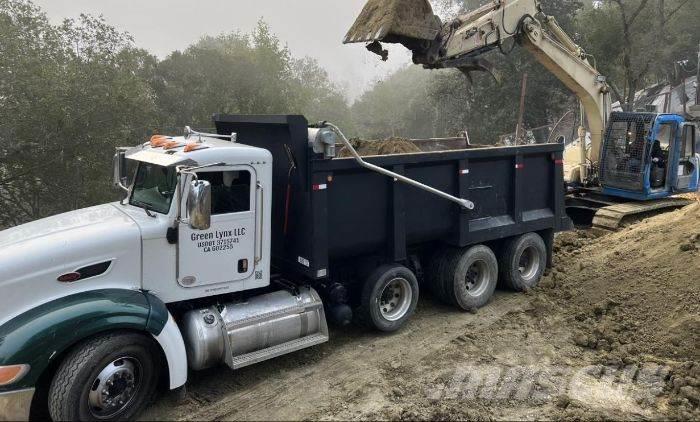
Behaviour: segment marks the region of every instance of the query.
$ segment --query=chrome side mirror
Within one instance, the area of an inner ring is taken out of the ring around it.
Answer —
[[[126,152],[126,148],[117,148],[113,161],[113,182],[115,186],[123,190],[128,191],[126,185],[128,182],[127,171]]]
[[[187,207],[190,227],[195,230],[206,230],[210,228],[211,224],[211,184],[207,181],[195,180],[190,183],[187,202]]]

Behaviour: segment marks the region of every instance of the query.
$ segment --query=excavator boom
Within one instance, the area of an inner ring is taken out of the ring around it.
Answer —
[[[591,134],[591,146],[590,153],[586,151],[586,141],[580,140],[580,152],[576,165],[567,165],[572,169],[569,179],[584,182],[587,178],[589,162],[598,163],[605,128],[611,107],[610,94],[605,78],[588,62],[586,54],[559,26],[554,18],[543,13],[538,0],[492,0],[481,7],[443,24],[434,13],[428,0],[369,0],[345,39],[345,43],[358,42],[371,42],[367,49],[382,55],[385,60],[387,52],[381,48],[381,42],[402,44],[412,51],[414,62],[430,69],[447,68],[457,68],[466,73],[475,70],[485,70],[493,73],[492,66],[481,57],[487,52],[496,48],[502,49],[507,39],[514,39],[529,51],[545,67],[578,96],[585,112]]]

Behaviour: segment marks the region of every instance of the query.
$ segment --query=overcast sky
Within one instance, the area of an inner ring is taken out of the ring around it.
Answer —
[[[342,45],[342,39],[364,5],[365,0],[144,0],[34,0],[48,15],[51,20],[57,23],[68,17],[76,17],[81,13],[103,15],[108,23],[133,35],[138,46],[146,49],[162,58],[174,50],[182,50],[202,36],[234,31],[250,32],[255,26],[259,18],[263,18],[282,41],[287,43],[294,56],[308,56],[316,58],[329,73],[333,80],[341,84],[352,98],[394,70],[410,62],[410,54],[399,46],[392,48],[389,62],[381,62],[377,56],[366,51],[362,44]]]

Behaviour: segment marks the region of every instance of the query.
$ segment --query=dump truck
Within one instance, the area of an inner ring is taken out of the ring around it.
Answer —
[[[157,136],[135,147],[118,149],[114,162],[114,183],[125,192],[121,201],[70,212],[0,231],[0,417],[25,420],[47,409],[53,420],[133,419],[145,407],[161,382],[173,390],[185,386],[189,371],[223,365],[236,369],[328,341],[328,323],[341,327],[353,321],[380,332],[395,332],[408,322],[424,289],[460,309],[473,310],[487,305],[498,282],[520,292],[535,286],[552,259],[553,235],[572,226],[564,211],[562,145],[553,144],[360,157],[338,128],[327,122],[310,126],[303,116],[261,116],[217,115],[215,135],[186,130],[185,136]],[[354,152],[350,158],[335,158],[337,142]]]

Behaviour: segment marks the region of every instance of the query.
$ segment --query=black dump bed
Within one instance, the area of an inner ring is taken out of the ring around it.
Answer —
[[[273,155],[272,233],[273,265],[279,269],[290,271],[315,279],[327,277],[335,263],[370,254],[383,256],[390,262],[404,262],[411,247],[441,243],[458,246],[488,242],[530,232],[555,232],[570,229],[571,223],[565,213],[562,157],[563,144],[550,144],[495,148],[491,147],[437,152],[369,157],[366,161],[401,174],[448,193],[471,201],[476,205],[473,210],[462,209],[456,204],[362,167],[351,158],[325,159],[308,147],[308,122],[303,116],[214,115],[217,132],[224,135],[236,132],[240,143],[268,149]],[[286,144],[296,163],[296,169],[291,171]]]

